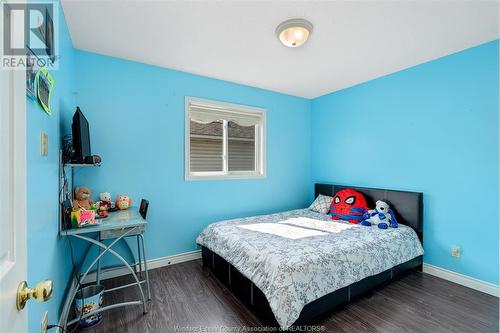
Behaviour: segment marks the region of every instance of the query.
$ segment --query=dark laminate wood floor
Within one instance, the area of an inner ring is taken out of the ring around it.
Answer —
[[[362,298],[334,312],[317,322],[318,327],[312,328],[327,332],[464,332],[470,333],[483,332],[498,332],[499,299],[420,272],[415,272],[378,290],[368,297]],[[247,332],[251,332],[251,327],[259,327],[264,325],[246,305],[241,302],[206,270],[202,268],[201,261],[192,261],[150,271],[153,295],[148,314],[143,315],[140,307],[133,307],[117,309],[104,313],[102,321],[94,328],[83,330],[83,332],[141,332],[177,332],[176,328],[191,327],[187,332],[220,332],[237,332],[245,327]],[[129,288],[127,295],[124,289],[106,295],[108,301],[130,299],[135,293],[135,288]],[[103,282],[108,287],[130,280],[130,277],[121,277]]]

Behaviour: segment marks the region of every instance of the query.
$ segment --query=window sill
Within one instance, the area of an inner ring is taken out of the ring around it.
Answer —
[[[211,180],[234,180],[257,179],[262,179],[266,178],[266,173],[256,173],[254,174],[211,174],[207,175],[197,174],[185,174],[185,181],[190,181]]]

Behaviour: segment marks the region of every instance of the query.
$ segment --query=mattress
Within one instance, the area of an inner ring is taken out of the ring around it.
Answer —
[[[206,227],[197,238],[197,243],[208,248],[222,257],[256,285],[265,295],[278,323],[282,329],[287,329],[296,321],[305,305],[327,294],[370,276],[375,275],[423,254],[423,248],[414,230],[400,223],[399,228],[382,229],[351,224],[343,221],[332,221],[329,216],[306,209],[300,209],[275,214],[242,218],[214,223]]]

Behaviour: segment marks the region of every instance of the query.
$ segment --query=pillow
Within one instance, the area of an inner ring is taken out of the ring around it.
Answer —
[[[350,223],[357,224],[363,219],[363,216],[368,210],[366,199],[364,198],[363,194],[352,189],[348,188],[339,191],[335,194],[331,203],[330,212],[333,220],[340,220],[349,221]]]
[[[315,200],[309,207],[310,210],[321,213],[326,214],[328,214],[333,197],[320,194],[319,194],[317,198]]]

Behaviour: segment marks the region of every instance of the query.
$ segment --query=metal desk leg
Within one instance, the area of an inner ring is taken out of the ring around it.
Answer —
[[[132,262],[131,267],[132,265],[135,271],[137,275],[138,273],[138,271],[136,263],[136,257],[133,251],[132,250],[130,243],[128,242],[126,238],[123,238],[123,242],[126,246],[127,248],[130,253],[132,260]],[[128,237],[131,235],[127,236]]]
[[[101,278],[100,277],[101,266],[101,262],[100,258],[97,262],[96,277],[96,284],[99,285],[100,285]],[[100,247],[98,247],[99,255],[102,253],[102,248]],[[99,237],[99,242],[103,241],[100,238]]]
[[[141,253],[140,242],[139,235],[136,236],[137,244],[137,249],[138,257],[139,271],[140,277],[142,280],[142,267]],[[144,254],[142,256],[145,257]]]
[[[139,234],[141,235],[137,235],[141,238],[142,250],[142,254],[144,263],[144,267],[145,271],[146,281],[148,292],[148,300],[151,300],[151,292],[150,287],[149,276],[148,272],[146,255],[145,250],[144,240],[144,236],[143,234]]]
[[[118,259],[127,267],[132,274],[135,280],[141,295],[143,306],[143,310],[144,314],[147,313],[146,301],[145,297],[140,281],[135,273],[134,269],[130,266],[128,262],[118,253],[111,249],[112,246],[122,239],[128,234],[135,230],[135,228],[132,228],[117,238],[108,246],[106,246],[100,242],[94,239],[85,236],[79,235],[73,235],[73,236],[89,242],[98,246],[104,250],[99,255],[92,263],[85,273],[82,275],[81,280],[84,280],[90,271],[90,270],[105,253],[108,252],[115,256]]]

